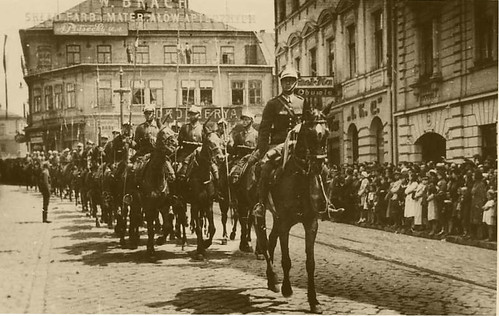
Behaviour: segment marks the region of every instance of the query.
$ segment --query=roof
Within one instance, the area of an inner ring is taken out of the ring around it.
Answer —
[[[179,30],[220,31],[226,30],[233,31],[239,31],[238,29],[221,22],[214,20],[203,14],[187,8],[182,8],[178,9],[171,7],[165,7],[165,1],[145,1],[149,6],[153,3],[158,3],[159,7],[146,8],[151,14],[151,22],[138,22],[135,20],[130,21],[130,16],[140,9],[137,4],[141,1],[135,0],[131,0],[128,2],[121,0],[86,0],[66,11],[59,14],[54,20],[64,22],[84,22],[83,18],[87,21],[91,21],[90,13],[96,18],[93,22],[102,22],[101,16],[108,23],[107,17],[114,16],[118,22],[127,22],[130,31],[138,29],[143,30]],[[47,30],[53,28],[53,20],[47,20],[26,30]],[[130,3],[130,6],[124,8],[124,3]],[[180,16],[179,20],[175,19],[176,14]],[[103,6],[100,2],[108,4]]]
[[[264,31],[259,31],[261,32],[255,32],[255,34],[259,41],[259,43],[267,65],[273,65],[275,61],[275,34],[273,33],[268,33]]]
[[[8,118],[9,120],[20,119],[26,119],[23,116],[16,113],[10,112],[8,112]],[[4,109],[0,109],[0,121],[1,121],[5,120],[6,114]]]

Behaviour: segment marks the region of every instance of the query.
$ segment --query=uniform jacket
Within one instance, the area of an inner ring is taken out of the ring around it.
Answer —
[[[178,161],[182,161],[198,147],[198,146],[192,144],[188,144],[185,142],[191,142],[202,143],[202,131],[203,127],[201,123],[199,121],[193,125],[190,123],[184,124],[180,129],[178,137],[178,143],[180,147],[178,153]]]
[[[263,111],[261,123],[259,129],[258,148],[260,153],[267,152],[269,145],[276,145],[284,142],[288,132],[298,124],[303,108],[303,98],[294,94],[293,94],[288,97],[282,94],[268,101]]]
[[[136,144],[134,149],[137,151],[136,156],[143,156],[146,154],[150,153],[154,150],[155,146],[156,140],[157,135],[161,126],[160,122],[156,118],[150,123],[146,121],[137,126],[135,134],[134,140]]]
[[[51,191],[50,180],[50,175],[49,170],[44,168],[41,173],[40,176],[39,188],[41,192],[49,192]]]
[[[258,132],[251,126],[247,129],[245,128],[238,132],[233,134],[232,141],[229,145],[230,147],[230,153],[240,157],[244,156],[252,151],[251,149],[243,148],[238,148],[238,146],[252,147],[254,150],[257,146],[258,138]]]

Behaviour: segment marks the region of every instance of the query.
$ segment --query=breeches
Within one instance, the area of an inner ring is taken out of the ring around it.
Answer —
[[[48,210],[48,208],[50,197],[50,191],[48,189],[44,189],[41,191],[43,198],[43,210],[46,211]]]

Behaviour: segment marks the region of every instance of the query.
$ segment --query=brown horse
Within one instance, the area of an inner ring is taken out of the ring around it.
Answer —
[[[277,292],[277,278],[273,269],[274,251],[278,238],[282,254],[282,266],[284,276],[281,289],[283,296],[288,297],[293,293],[290,281],[290,275],[291,261],[289,253],[289,234],[291,227],[298,223],[302,223],[305,230],[306,267],[308,278],[308,301],[312,313],[321,313],[321,309],[316,297],[314,277],[315,268],[314,247],[318,226],[318,219],[321,213],[325,212],[327,208],[326,198],[324,192],[326,147],[328,135],[327,125],[322,113],[315,109],[304,109],[303,123],[297,134],[295,149],[289,154],[289,158],[280,172],[278,177],[270,190],[269,203],[273,218],[273,224],[268,241],[265,229],[265,214],[255,214],[256,218],[257,246],[262,252],[267,262],[267,269],[268,289]]]

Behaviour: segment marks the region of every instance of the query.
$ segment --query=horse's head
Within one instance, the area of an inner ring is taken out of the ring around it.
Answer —
[[[165,125],[160,130],[157,135],[156,144],[156,148],[166,155],[170,155],[174,152],[178,145],[178,142],[176,138],[176,134],[173,131],[169,126]]]
[[[324,114],[319,109],[308,109],[304,114],[303,124],[300,132],[303,142],[302,141],[307,157],[312,160],[318,160],[323,161],[327,156],[327,141],[329,132]]]
[[[209,159],[214,159],[217,163],[221,162],[224,158],[224,153],[222,149],[222,141],[216,133],[217,129],[217,123],[207,121],[207,122],[203,124],[202,141],[203,145],[201,150],[208,154]]]

